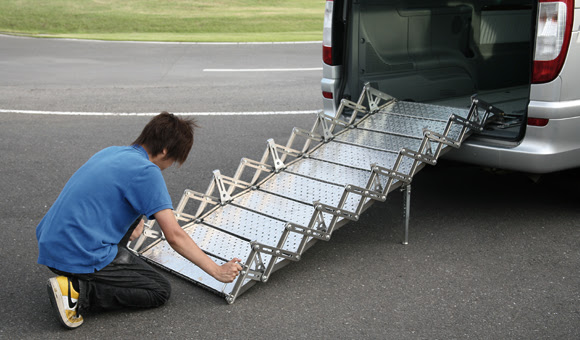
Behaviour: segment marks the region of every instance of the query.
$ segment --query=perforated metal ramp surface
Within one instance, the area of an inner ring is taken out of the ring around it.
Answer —
[[[228,284],[220,283],[174,251],[149,222],[146,233],[132,246],[143,258],[170,271],[225,297],[229,304],[256,282],[266,282],[270,275],[285,264],[299,260],[310,246],[319,240],[329,241],[334,231],[351,220],[355,220],[375,201],[385,201],[387,195],[398,187],[409,186],[414,175],[426,164],[435,165],[438,157],[450,147],[458,147],[473,129],[480,130],[488,117],[495,112],[486,104],[474,99],[469,110],[399,101],[366,85],[357,103],[343,101],[335,117],[328,117],[320,112],[310,132],[295,128],[286,146],[277,145],[273,140],[268,140],[268,146],[261,161],[243,159],[235,175],[229,178],[217,171],[205,194],[186,190],[175,212],[183,227],[196,243],[219,265],[235,257],[242,259],[243,271],[236,281]],[[347,107],[354,111],[349,122],[338,119]],[[302,149],[297,151],[293,146],[299,136],[304,138]],[[253,172],[248,176],[247,169]]]

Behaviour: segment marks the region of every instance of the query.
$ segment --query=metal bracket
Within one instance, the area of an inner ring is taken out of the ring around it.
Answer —
[[[144,225],[143,231],[139,237],[136,240],[128,242],[131,243],[135,243],[130,248],[134,250],[134,251],[138,251],[143,245],[143,244],[147,238],[154,238],[156,239],[161,237],[164,235],[160,232],[152,229],[154,224],[155,224],[155,220],[147,220]]]
[[[293,232],[301,234],[306,236],[311,237],[322,240],[326,240],[326,241],[330,239],[330,235],[326,232],[326,228],[317,229],[305,227],[294,223],[288,222],[286,225],[286,229]]]
[[[480,99],[475,96],[472,96],[472,102],[469,113],[467,119],[453,115],[452,114],[451,119],[464,126],[464,131],[468,128],[479,132],[483,131],[483,126],[484,124],[491,114],[502,116],[506,114],[503,111],[484,101]],[[486,111],[480,115],[478,108],[482,108]],[[464,133],[462,131],[462,136]]]
[[[351,212],[347,210],[335,207],[325,204],[321,203],[317,203],[314,208],[318,211],[330,214],[334,216],[339,217],[345,218],[349,220],[356,221],[359,219],[359,215],[355,213]]]
[[[299,261],[301,256],[297,253],[288,251],[281,248],[270,246],[256,242],[253,242],[253,249],[258,250],[262,253],[268,254],[276,257],[280,257],[288,260],[295,261]]]
[[[476,131],[483,131],[483,126],[477,122],[472,121],[467,119],[460,116],[453,115],[449,118],[456,123],[463,126]],[[474,114],[474,115],[478,115],[476,110],[475,109]]]
[[[298,135],[306,138],[311,140],[320,141],[320,142],[325,140],[323,136],[310,131],[305,130],[300,128],[294,127],[293,129],[293,133],[296,135]]]
[[[249,185],[255,185],[258,181],[262,172],[272,173],[275,169],[270,165],[250,159],[246,158],[242,158],[237,170],[234,176],[237,179],[241,177],[246,167],[249,167],[255,169],[253,177]]]
[[[228,191],[225,186],[222,176],[219,170],[215,170],[213,171],[214,181],[215,183],[219,192],[220,198],[219,197],[220,202],[222,205],[227,203],[232,200],[232,199]]]
[[[412,179],[411,177],[400,172],[395,171],[395,170],[382,167],[377,165],[373,163],[371,166],[372,171],[378,174],[379,175],[383,175],[393,179],[398,180],[405,183],[409,183],[413,180]],[[389,192],[385,192],[385,194],[387,193]]]
[[[403,147],[400,151],[402,154],[418,161],[424,162],[433,165],[437,164],[437,160],[433,157],[417,152],[409,150]]]
[[[177,207],[174,212],[177,219],[183,221],[188,222],[198,217],[208,204],[217,205],[221,203],[219,198],[214,197],[207,194],[200,193],[192,190],[186,189]],[[200,202],[199,208],[195,215],[188,214],[183,212],[189,200],[190,199],[194,199]],[[210,187],[214,187],[214,183],[212,180]]]
[[[323,133],[323,138],[324,142],[328,142],[328,141],[333,139],[335,137],[334,136],[331,130],[328,125],[327,120],[323,117],[326,115],[318,113],[318,120]],[[333,119],[335,118],[330,118]]]
[[[478,107],[485,109],[485,113],[487,114],[491,114],[491,113],[499,115],[503,115],[504,111],[497,108],[483,100],[480,99],[476,96],[472,96],[472,102]],[[483,118],[487,118],[486,117],[482,117],[482,118],[483,120],[479,120],[479,117],[477,114],[476,117],[480,122],[486,121]]]
[[[267,164],[263,163],[250,159],[246,158],[242,158],[241,163],[244,167],[245,166],[251,167],[261,171],[269,171],[269,172],[273,171],[273,167]]]
[[[431,140],[432,142],[431,138],[429,138],[428,132],[429,130],[424,131],[424,138],[426,138],[426,140],[425,147],[423,148],[425,156],[426,155],[432,157],[434,157],[433,149],[432,147]]]
[[[329,229],[325,222],[320,210],[317,210],[316,207],[319,203],[319,201],[314,201],[313,204],[315,208],[307,229],[314,230],[326,233]]]
[[[262,260],[258,250],[253,247],[247,259],[245,264],[239,264],[242,266],[242,270],[239,275],[235,282],[231,293],[226,295],[226,300],[229,304],[233,304],[241,289],[243,283],[247,280],[262,281],[262,276],[265,270],[265,267]],[[257,269],[251,269],[254,262]]]
[[[346,99],[342,99],[339,107],[338,112],[342,113],[345,107],[349,108],[354,110],[353,115],[357,115],[359,111],[360,112],[368,113],[368,111],[366,107],[357,103],[351,101]],[[352,126],[352,123],[348,123],[349,126]]]
[[[279,156],[276,146],[273,139],[270,139],[267,141],[268,145],[268,149],[273,160],[275,170],[278,171],[286,167],[284,163]]]
[[[378,111],[395,100],[394,98],[378,90],[371,87],[369,83],[365,83],[364,87],[364,91],[366,94],[368,104],[371,112],[373,113]],[[382,99],[386,103],[379,105]]]
[[[386,195],[383,193],[366,188],[359,187],[359,186],[352,185],[348,184],[350,185],[346,185],[345,189],[347,192],[357,194],[363,197],[383,202],[386,200]]]
[[[458,148],[460,147],[460,143],[458,141],[452,140],[441,134],[428,130],[424,130],[424,136],[428,138],[429,140],[444,144],[450,146],[454,148]],[[432,154],[432,151],[429,152]],[[429,145],[429,149],[431,149],[430,147]]]
[[[223,205],[231,201],[232,199],[231,195],[235,187],[236,188],[247,189],[251,187],[251,184],[238,179],[240,173],[237,174],[236,178],[234,178],[222,175],[219,170],[214,170],[214,180],[220,195],[220,201],[222,205]],[[228,185],[228,187],[225,186]]]
[[[285,155],[289,155],[296,158],[302,156],[302,153],[298,151],[285,146],[279,145],[275,143],[273,139],[270,139],[267,141],[268,145],[264,158],[267,158],[267,154],[271,155],[274,165],[275,171],[277,172],[284,169],[286,166],[283,161],[283,158],[280,157],[278,151],[282,152]]]
[[[363,113],[366,115],[370,114],[367,108],[360,104],[364,99],[364,87],[362,92],[359,98],[359,104],[346,99],[342,99],[336,113],[335,118],[340,120],[339,117],[343,115],[345,108],[349,108],[353,110],[351,117],[348,122],[344,122],[347,124],[346,126],[351,128],[355,126],[353,124],[357,117],[359,112]]]
[[[197,192],[192,190],[187,189],[183,192],[186,197],[209,203],[214,204],[214,205],[219,204],[219,198],[214,197],[209,195]]]
[[[388,169],[377,165],[373,163],[371,166],[371,174],[367,183],[367,188],[372,188],[375,192],[380,192],[382,196],[386,198],[390,192],[393,184],[395,180],[405,183],[411,183],[411,177],[392,169]],[[389,177],[385,184],[384,189],[381,181],[381,176]],[[399,159],[403,156],[399,155]],[[397,164],[401,164],[398,161]]]
[[[158,231],[153,230],[149,228],[144,228],[142,235],[148,238],[159,238],[161,235],[162,234]]]

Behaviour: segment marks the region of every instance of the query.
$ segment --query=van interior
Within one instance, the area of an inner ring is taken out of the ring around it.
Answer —
[[[343,98],[357,99],[364,84],[368,82],[374,87],[400,100],[437,104],[454,107],[469,107],[473,95],[502,110],[505,116],[495,118],[481,136],[508,141],[516,141],[522,137],[525,128],[526,110],[529,100],[531,72],[532,68],[536,5],[534,1],[471,0],[467,1],[417,0],[410,1],[375,0],[352,0],[345,3],[345,12],[348,16],[345,39]]]

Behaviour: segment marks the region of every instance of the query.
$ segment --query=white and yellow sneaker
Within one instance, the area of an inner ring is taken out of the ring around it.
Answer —
[[[70,329],[75,329],[82,325],[84,321],[82,316],[78,315],[78,303],[79,293],[75,291],[69,278],[62,276],[57,276],[48,280],[47,287],[50,300],[53,307],[57,315],[58,320],[66,327]]]

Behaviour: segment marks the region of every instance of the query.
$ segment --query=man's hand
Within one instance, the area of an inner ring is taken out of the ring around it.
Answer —
[[[230,261],[220,266],[218,271],[214,277],[219,281],[224,283],[228,283],[233,282],[235,278],[239,275],[239,273],[242,269],[241,265],[238,263],[242,261],[236,257]]]
[[[132,241],[136,239],[142,234],[144,227],[144,221],[142,218],[139,223],[135,228],[132,233],[129,239],[129,241]]]
[[[181,255],[199,267],[207,273],[221,282],[228,283],[233,281],[243,268],[237,263],[242,261],[236,258],[220,266],[206,255],[186,232],[179,225],[173,213],[170,209],[165,209],[154,214],[155,217],[164,235],[166,240],[173,249]]]

